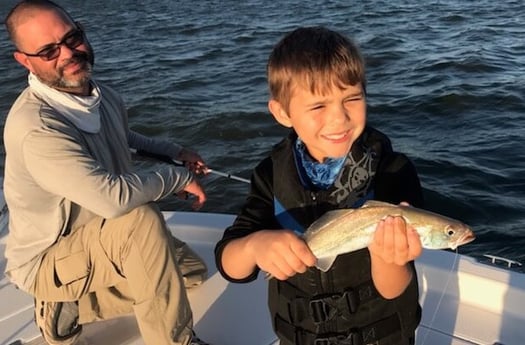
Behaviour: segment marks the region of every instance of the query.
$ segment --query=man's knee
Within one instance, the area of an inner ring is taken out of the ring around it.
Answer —
[[[149,230],[153,231],[160,230],[160,233],[164,233],[166,229],[166,224],[162,214],[157,205],[153,203],[149,203],[137,207],[124,216],[129,224],[131,228],[136,228],[143,232]]]
[[[154,203],[146,203],[148,204],[141,205],[137,207],[132,210],[126,215],[124,217],[128,216],[134,218],[138,220],[146,219],[147,220],[163,220],[162,214],[158,206]]]
[[[102,245],[110,257],[120,254],[123,247],[127,247],[133,243],[140,246],[147,246],[150,244],[166,243],[168,238],[168,231],[162,214],[155,204],[149,203],[135,208],[126,214],[120,217],[106,220],[100,233]]]

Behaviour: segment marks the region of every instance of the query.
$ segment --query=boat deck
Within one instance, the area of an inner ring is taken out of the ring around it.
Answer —
[[[525,275],[479,263],[471,258],[444,251],[425,250],[417,262],[423,310],[423,317],[417,338],[417,345],[459,345],[486,344],[525,345]],[[175,235],[189,243],[207,262],[209,269],[209,278],[203,285],[188,291],[194,315],[195,330],[200,337],[214,345],[243,345],[247,344],[274,345],[279,344],[272,330],[267,310],[266,283],[262,276],[251,284],[228,284],[217,272],[214,265],[213,248],[216,241],[221,237],[223,229],[233,221],[233,215],[181,212],[167,212],[165,217]],[[2,274],[0,281],[0,299],[3,305],[0,311],[0,345],[44,344],[33,321],[33,301],[30,296],[16,289]],[[85,325],[82,338],[84,344],[126,345],[143,345],[133,314],[115,319]],[[5,251],[5,233],[0,239],[0,252]],[[0,272],[4,272],[5,262],[2,254]]]

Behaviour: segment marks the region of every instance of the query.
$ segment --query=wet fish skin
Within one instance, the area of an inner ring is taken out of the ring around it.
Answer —
[[[388,216],[402,216],[408,224],[415,228],[420,237],[423,247],[429,249],[455,249],[459,246],[473,241],[475,236],[471,229],[465,224],[457,220],[425,210],[409,206],[392,204],[379,201],[369,200],[362,207],[354,209],[343,209],[330,211],[314,222],[310,226],[304,234],[304,239],[312,252],[317,258],[317,267],[323,271],[328,271],[338,255],[367,247],[371,242],[378,222]]]

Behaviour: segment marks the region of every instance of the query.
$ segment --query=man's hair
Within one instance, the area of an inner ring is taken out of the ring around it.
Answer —
[[[47,10],[55,10],[62,13],[65,17],[71,19],[72,23],[73,20],[67,11],[63,7],[52,1],[48,0],[22,0],[15,5],[10,11],[7,15],[4,22],[8,33],[11,40],[17,47],[19,39],[16,34],[16,27],[29,17],[34,11]]]
[[[323,27],[304,27],[295,30],[287,34],[274,48],[270,55],[267,66],[267,75],[271,97],[281,103],[287,110],[294,87],[300,86],[308,89],[314,94],[322,94],[333,86],[343,87],[347,85],[354,85],[361,83],[364,90],[366,82],[364,61],[356,44],[349,39],[338,33]]]

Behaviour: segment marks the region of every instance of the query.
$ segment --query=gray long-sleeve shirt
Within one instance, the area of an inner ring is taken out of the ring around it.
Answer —
[[[89,133],[81,130],[63,114],[52,108],[36,90],[29,87],[19,96],[9,112],[4,129],[4,141],[6,152],[4,183],[5,198],[9,209],[9,232],[5,254],[7,259],[6,275],[23,290],[28,291],[32,286],[38,267],[47,248],[54,244],[64,231],[80,226],[97,215],[106,218],[118,217],[145,203],[158,200],[183,189],[192,179],[192,175],[186,169],[169,165],[161,165],[156,171],[132,172],[129,148],[143,149],[176,157],[182,147],[165,141],[150,139],[129,130],[126,110],[122,100],[116,92],[100,83],[101,102],[99,110],[101,126],[97,133]]]

